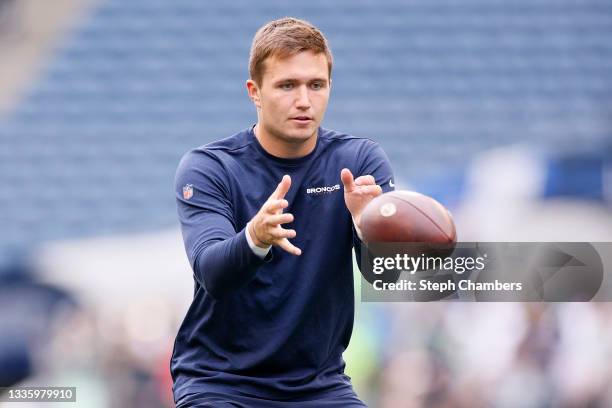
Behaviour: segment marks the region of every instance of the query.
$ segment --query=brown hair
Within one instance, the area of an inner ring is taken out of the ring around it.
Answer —
[[[270,57],[277,56],[280,58],[288,57],[304,51],[312,51],[316,53],[324,53],[328,62],[328,72],[330,76],[333,62],[331,52],[326,39],[319,29],[306,21],[290,17],[286,17],[268,22],[257,31],[254,37],[251,48],[249,62],[249,70],[250,78],[260,85],[262,81],[265,60]]]

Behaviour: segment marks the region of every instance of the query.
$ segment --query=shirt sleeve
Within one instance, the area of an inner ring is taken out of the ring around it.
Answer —
[[[375,177],[376,184],[380,185],[384,193],[395,190],[394,185],[394,175],[387,155],[377,142],[368,140],[361,152],[359,156],[360,160],[360,165],[358,173],[355,177],[366,175],[371,175]],[[363,276],[368,282],[372,283],[377,279],[381,279],[380,275],[375,275],[367,276],[361,267],[362,245],[362,241],[357,233],[353,222],[353,245],[355,252],[357,264]],[[385,281],[389,278],[389,282],[395,282],[399,277],[399,272],[396,276],[387,275]]]
[[[260,266],[272,259],[272,250],[263,258],[255,254],[248,244],[245,228],[237,230],[234,218],[230,187],[226,171],[216,157],[205,150],[198,149],[187,153],[180,162],[175,177],[175,189],[177,208],[185,249],[196,280],[213,298],[219,298],[243,286],[252,279]]]

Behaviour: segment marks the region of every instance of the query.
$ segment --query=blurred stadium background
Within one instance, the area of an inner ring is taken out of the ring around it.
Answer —
[[[247,61],[252,34],[267,20],[287,15],[305,18],[321,28],[329,38],[335,58],[332,98],[324,126],[379,140],[391,159],[399,188],[414,189],[436,197],[454,212],[461,240],[520,241],[612,241],[612,1],[597,0],[365,0],[332,2],[316,0],[298,6],[279,1],[53,0],[0,0],[0,385],[76,385],[79,407],[172,407],[168,362],[174,338],[192,294],[192,279],[180,239],[173,195],[173,174],[180,157],[188,149],[231,134],[256,122],[255,112],[246,95]],[[345,359],[359,395],[373,407],[612,407],[612,306],[606,303],[542,304],[376,304],[358,302],[354,335]]]

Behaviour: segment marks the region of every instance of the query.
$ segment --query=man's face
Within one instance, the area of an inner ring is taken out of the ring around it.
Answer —
[[[247,82],[250,95],[258,110],[260,126],[271,136],[288,143],[301,143],[315,135],[326,111],[330,92],[330,83],[327,58],[323,53],[316,54],[311,51],[304,51],[292,56],[281,58],[274,56],[265,60],[261,84],[257,84],[251,80]]]

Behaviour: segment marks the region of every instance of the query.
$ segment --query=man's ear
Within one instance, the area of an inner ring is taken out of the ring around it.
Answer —
[[[254,80],[250,79],[246,81],[246,85],[249,97],[253,102],[257,108],[261,108],[260,96],[260,92],[259,88],[257,84]]]

